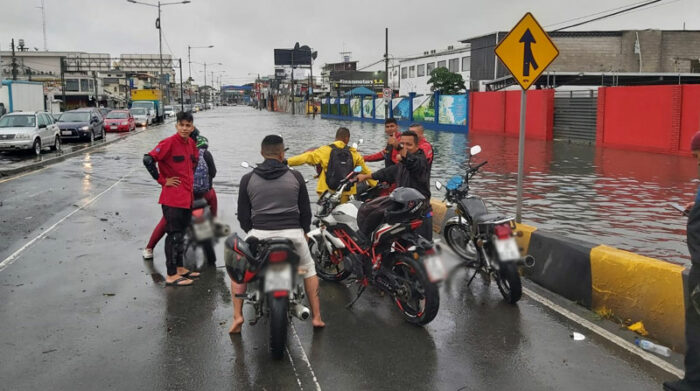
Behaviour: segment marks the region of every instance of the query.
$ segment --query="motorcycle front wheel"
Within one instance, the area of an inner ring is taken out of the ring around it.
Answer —
[[[397,293],[394,297],[394,301],[396,305],[402,313],[404,319],[410,323],[421,326],[427,324],[435,318],[439,309],[439,293],[437,285],[433,283],[429,280],[422,264],[413,258],[407,255],[397,255],[394,259],[391,269],[393,273],[398,281],[396,289]]]
[[[450,248],[458,255],[465,260],[472,261],[476,259],[476,249],[473,241],[471,237],[471,231],[469,226],[461,224],[451,224],[446,226],[443,235]]]
[[[511,304],[517,303],[520,299],[522,295],[522,284],[517,265],[513,262],[508,262],[510,263],[501,264],[496,280],[498,288],[505,301]]]
[[[336,257],[331,257],[327,250],[321,246],[314,240],[309,240],[309,250],[314,261],[317,275],[324,280],[334,282],[338,282],[343,280],[350,276],[351,272],[345,269],[342,258],[334,259]]]
[[[283,358],[286,343],[288,320],[288,297],[274,297],[274,293],[269,293],[267,297],[270,313],[269,311],[270,329],[270,351],[273,359],[279,360]]]

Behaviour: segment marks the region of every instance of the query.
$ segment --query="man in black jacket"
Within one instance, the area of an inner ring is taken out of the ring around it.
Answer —
[[[319,283],[316,274],[314,262],[309,251],[306,235],[309,231],[312,217],[309,198],[304,178],[299,172],[290,170],[284,163],[284,145],[281,136],[269,135],[262,140],[261,153],[266,160],[252,171],[241,178],[238,197],[238,218],[241,228],[251,236],[261,239],[272,237],[284,237],[292,240],[297,254],[300,258],[299,271],[303,275],[305,288],[311,309],[313,326],[317,328],[325,326],[320,314]],[[238,284],[232,281],[231,285],[234,308],[233,323],[228,333],[239,333],[244,320],[242,311],[243,301],[234,295],[245,293],[246,288],[245,284]]]
[[[673,382],[664,382],[664,390],[675,391],[700,390],[700,188],[694,201],[685,206],[689,214],[687,225],[687,243],[691,259],[691,266],[687,286],[690,298],[689,302],[685,304],[686,313],[685,322],[686,344],[685,367],[685,375],[683,379]],[[700,167],[700,131],[694,135],[691,144],[691,150]]]
[[[372,174],[361,174],[357,176],[357,181],[363,181],[369,179],[374,179],[383,182],[394,183],[399,187],[406,187],[415,189],[425,196],[428,203],[431,197],[430,188],[430,166],[423,151],[419,147],[419,137],[414,131],[407,131],[401,134],[399,163],[377,171]],[[429,211],[421,226],[417,231],[422,236],[428,240],[432,240],[432,211]]]

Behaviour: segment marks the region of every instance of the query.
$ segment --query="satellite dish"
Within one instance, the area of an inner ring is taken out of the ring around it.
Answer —
[[[312,52],[312,59],[316,60],[314,59],[316,59],[318,54],[317,51],[313,51],[315,52]]]
[[[294,47],[294,50],[298,50],[300,47],[299,43],[297,41]]]

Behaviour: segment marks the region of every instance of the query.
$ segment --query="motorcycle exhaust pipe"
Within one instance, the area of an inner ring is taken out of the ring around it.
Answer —
[[[292,315],[301,320],[306,320],[310,318],[311,314],[310,310],[306,307],[300,303],[299,303],[292,305]]]
[[[526,255],[526,256],[518,261],[518,265],[523,266],[530,268],[532,268],[535,264],[535,258],[531,255]]]

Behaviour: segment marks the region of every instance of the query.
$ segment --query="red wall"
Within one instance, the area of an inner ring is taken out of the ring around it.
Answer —
[[[682,85],[681,125],[678,150],[682,152],[690,153],[690,142],[694,134],[700,130],[700,85]]]
[[[470,96],[470,132],[480,132],[499,133],[518,136],[520,124],[520,99],[521,91],[512,91],[486,92],[472,92]],[[554,90],[549,89],[527,91],[526,126],[526,137],[531,139],[552,140],[554,96]]]

